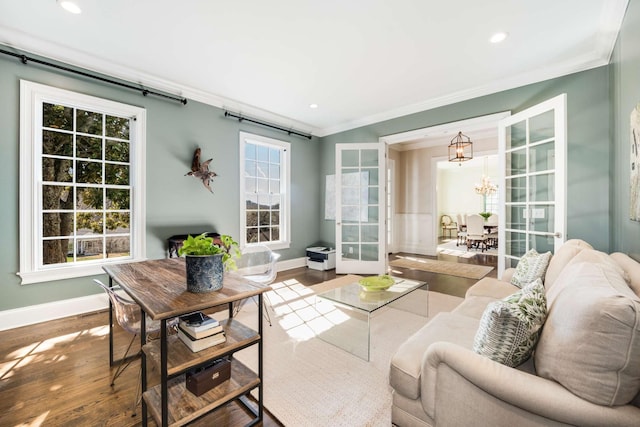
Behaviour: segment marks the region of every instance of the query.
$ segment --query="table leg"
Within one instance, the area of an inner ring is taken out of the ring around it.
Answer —
[[[146,403],[143,395],[147,389],[147,376],[146,355],[144,351],[141,351],[141,379],[140,377],[141,385],[141,392],[142,426],[146,427],[148,423],[147,410]],[[146,343],[147,336],[146,335],[146,314],[141,307],[140,328],[140,341],[141,349]]]
[[[111,367],[114,366],[113,345],[113,314],[111,298],[108,298],[109,302],[109,363]],[[111,277],[109,277],[109,287],[112,288],[113,286],[113,281]]]

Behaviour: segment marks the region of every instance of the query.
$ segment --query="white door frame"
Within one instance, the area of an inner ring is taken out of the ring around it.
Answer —
[[[471,132],[475,129],[486,129],[492,127],[497,129],[499,121],[511,115],[510,111],[502,111],[504,112],[495,113],[457,121],[384,136],[380,137],[379,141],[388,145],[403,143],[409,141],[422,141],[411,145],[412,149],[429,148],[449,144],[441,139],[442,134],[456,134],[459,130],[463,129],[467,132]],[[429,213],[433,220],[430,228],[434,237],[432,247],[428,248],[429,253],[426,255],[437,255],[437,249],[439,229],[439,218],[437,218],[438,209],[437,202],[437,162],[449,159],[444,156],[431,157],[431,184],[428,189],[431,193],[431,201],[432,211]],[[387,218],[387,221],[394,221],[394,218]]]

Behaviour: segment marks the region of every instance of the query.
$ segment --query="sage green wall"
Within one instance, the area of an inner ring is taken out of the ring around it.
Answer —
[[[147,255],[149,259],[165,258],[166,238],[175,234],[205,230],[214,230],[239,237],[239,131],[245,131],[291,142],[292,188],[292,249],[279,251],[283,260],[305,256],[305,247],[319,240],[320,208],[320,169],[317,161],[320,151],[320,142],[314,137],[311,141],[262,127],[224,118],[222,110],[191,100],[185,107],[176,102],[164,100],[67,74],[60,73],[37,65],[23,65],[17,59],[0,55],[0,172],[0,310],[4,310],[87,295],[98,291],[89,278],[84,278],[27,285],[21,285],[16,273],[19,268],[19,80],[23,79],[147,108],[147,194],[146,198],[147,220]],[[219,174],[212,185],[215,194],[209,194],[199,182],[184,175],[190,168],[193,151],[197,146],[201,147],[203,156],[213,158],[211,169]]]
[[[640,101],[640,37],[640,1],[632,0],[629,4],[611,59],[611,90],[613,126],[612,130],[615,156],[612,163],[612,187],[613,201],[612,205],[613,237],[613,246],[615,250],[627,253],[640,260],[640,222],[629,220],[630,170],[630,114],[633,109]]]
[[[477,98],[374,124],[322,138],[322,176],[335,173],[335,143],[377,142],[379,137],[436,125],[509,110],[513,114],[563,93],[568,94],[568,145],[567,238],[583,238],[599,250],[608,251],[610,247],[610,203],[611,149],[610,126],[609,68],[607,66]],[[335,244],[335,221],[322,220],[321,235],[323,241]]]

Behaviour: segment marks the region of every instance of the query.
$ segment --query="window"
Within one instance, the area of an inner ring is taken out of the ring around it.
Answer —
[[[289,189],[290,143],[247,133],[240,132],[240,155],[241,163],[240,167],[241,221],[241,230],[240,243],[242,247],[258,244],[264,244],[274,249],[288,248],[290,243],[290,221],[289,214],[290,198]]]
[[[487,198],[485,199],[486,207],[486,212],[489,212],[493,214],[498,214],[499,212],[499,196],[498,191],[500,190],[498,190],[493,193],[483,197]]]
[[[21,136],[20,140],[21,164],[20,187],[20,274],[23,284],[100,274],[104,263],[143,259],[145,255],[144,184],[145,125],[146,114],[144,109],[21,80]]]

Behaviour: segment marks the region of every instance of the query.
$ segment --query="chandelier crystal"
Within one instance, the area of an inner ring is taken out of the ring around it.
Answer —
[[[475,190],[477,194],[485,196],[491,195],[497,192],[497,186],[491,182],[489,177],[483,174],[482,180],[480,184],[475,184]]]

